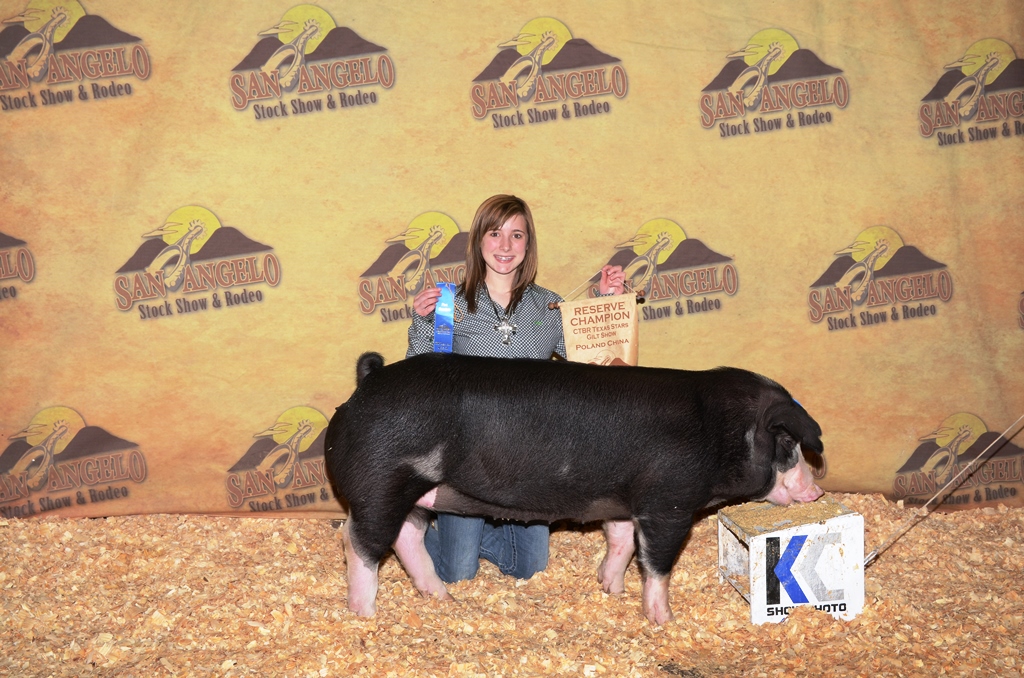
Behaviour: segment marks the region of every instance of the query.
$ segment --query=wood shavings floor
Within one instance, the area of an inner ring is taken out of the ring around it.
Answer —
[[[1021,676],[1024,615],[1021,587],[1024,558],[1024,509],[1001,508],[932,515],[908,533],[867,570],[865,611],[848,623],[802,607],[785,624],[750,625],[748,604],[728,585],[717,581],[717,528],[713,514],[697,523],[672,575],[671,601],[676,620],[655,628],[640,616],[640,579],[634,563],[627,572],[626,595],[605,596],[596,582],[595,571],[604,551],[600,530],[555,530],[548,570],[525,582],[507,579],[486,563],[475,580],[450,586],[456,604],[421,599],[393,556],[382,565],[377,617],[357,619],[345,609],[346,579],[339,531],[327,520],[259,519],[166,515],[89,519],[0,520],[3,543],[0,571],[0,676],[487,676],[551,675],[685,677],[738,676]],[[878,496],[833,494],[836,499],[864,516],[868,552],[894,533],[909,513]]]

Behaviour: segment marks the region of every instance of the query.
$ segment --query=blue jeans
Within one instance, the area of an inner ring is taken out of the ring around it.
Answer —
[[[447,583],[475,578],[481,557],[495,564],[503,574],[526,579],[547,567],[549,528],[545,523],[527,524],[437,513],[436,528],[429,526],[425,539],[425,546],[432,559],[438,576]]]

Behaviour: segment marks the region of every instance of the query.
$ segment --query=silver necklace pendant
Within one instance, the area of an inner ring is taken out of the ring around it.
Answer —
[[[502,343],[506,345],[510,345],[510,339],[511,335],[515,334],[518,327],[514,324],[510,323],[508,318],[503,318],[500,323],[494,326],[495,330],[503,335],[502,339]]]
[[[504,317],[500,316],[497,306],[491,306],[494,310],[496,319],[500,322],[494,326],[495,331],[502,334],[502,343],[506,345],[510,344],[511,335],[515,334],[518,328],[515,324],[510,322],[510,318],[511,314],[506,313]]]

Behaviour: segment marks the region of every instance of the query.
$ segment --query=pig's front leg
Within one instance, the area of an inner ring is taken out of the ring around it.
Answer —
[[[669,604],[669,583],[672,566],[692,525],[692,514],[672,506],[672,510],[642,514],[636,518],[637,539],[639,546],[638,559],[642,574],[642,613],[654,625],[662,625],[672,620],[673,616]]]
[[[348,608],[361,617],[372,617],[376,611],[375,600],[378,588],[378,563],[369,564],[359,555],[352,541],[352,519],[350,516],[345,522],[342,529],[342,534],[348,574]]]
[[[424,539],[428,524],[428,515],[422,508],[414,508],[406,518],[402,526],[399,536],[394,545],[394,549],[401,563],[417,589],[423,596],[434,596],[442,600],[454,600],[447,591],[441,579],[437,576],[433,562],[424,545]]]
[[[614,521],[610,520],[604,522],[603,527],[607,548],[605,555],[598,569],[598,580],[605,592],[611,594],[619,594],[624,592],[624,575],[635,549],[633,525],[632,521]]]
[[[673,615],[669,606],[669,595],[668,595],[670,576],[649,574],[645,572],[642,576],[643,581],[642,592],[642,611],[645,617],[652,623],[660,626],[672,620]]]

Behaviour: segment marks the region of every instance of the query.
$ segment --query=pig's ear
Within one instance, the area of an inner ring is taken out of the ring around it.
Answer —
[[[823,454],[824,448],[821,438],[822,431],[820,426],[795,399],[792,404],[795,408],[796,416],[800,426],[799,433],[793,432],[797,435],[803,449],[810,450],[819,454]]]
[[[823,453],[823,445],[820,438],[821,430],[818,425],[802,407],[794,401],[776,403],[770,407],[767,414],[766,427],[774,436],[776,441],[776,460],[790,466],[798,462],[796,449],[797,442],[802,449]]]

